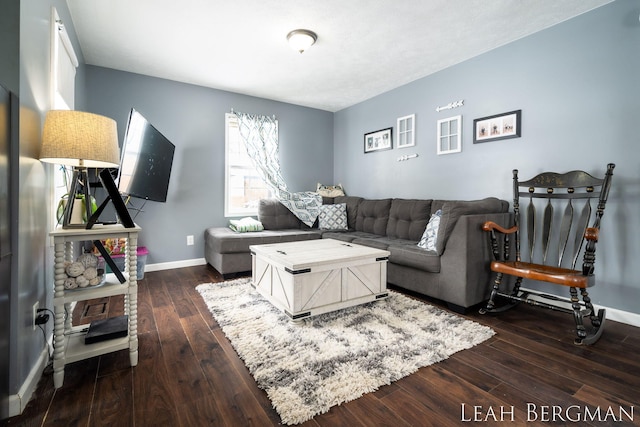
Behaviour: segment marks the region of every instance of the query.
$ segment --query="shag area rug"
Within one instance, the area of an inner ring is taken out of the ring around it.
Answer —
[[[270,304],[252,287],[248,277],[225,282],[200,285],[196,288],[202,296],[212,314],[255,379],[259,387],[264,389],[284,424],[298,424],[326,412],[333,406],[356,399],[383,386],[415,372],[420,368],[443,360],[456,352],[473,347],[494,335],[494,331],[490,328],[392,291],[387,298],[359,306],[321,315],[304,320],[301,324],[293,324],[286,315]]]

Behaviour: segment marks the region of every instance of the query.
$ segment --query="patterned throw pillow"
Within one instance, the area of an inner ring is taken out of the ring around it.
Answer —
[[[338,230],[348,230],[346,203],[342,203],[340,204],[333,204],[321,205],[319,217],[319,229]]]
[[[317,185],[317,193],[324,197],[336,197],[345,195],[344,190],[341,184],[333,185],[334,186],[327,185],[323,185],[319,183]]]
[[[442,210],[438,210],[433,214],[432,214],[421,239],[417,245],[417,246],[430,251],[436,251],[436,244],[438,231],[442,214]]]

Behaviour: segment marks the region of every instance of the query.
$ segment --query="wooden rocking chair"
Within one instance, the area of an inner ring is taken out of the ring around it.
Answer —
[[[527,181],[518,181],[518,170],[513,170],[513,189],[514,197],[513,208],[515,225],[509,229],[492,222],[483,224],[483,230],[489,232],[493,260],[490,265],[491,270],[497,274],[487,306],[479,311],[483,314],[502,312],[522,302],[541,307],[573,314],[575,320],[577,337],[574,344],[594,344],[601,337],[605,321],[605,309],[600,309],[596,314],[586,289],[595,284],[594,275],[595,254],[602,218],[612,179],[614,164],[609,164],[603,180],[582,171],[573,171],[562,174],[550,172],[542,173]],[[570,299],[535,291],[521,289],[523,278],[569,287]],[[502,281],[505,275],[515,277],[512,289],[504,293]],[[524,217],[526,221],[521,223],[520,197],[529,199]],[[510,235],[515,237],[515,261],[510,260]],[[525,242],[528,262],[522,261],[521,239]],[[583,324],[583,317],[589,317],[592,327],[589,333]],[[496,306],[497,297],[507,298],[506,306]],[[593,220],[591,200],[598,200]],[[582,269],[576,269],[576,264],[582,252]],[[580,303],[577,288],[583,297]],[[580,214],[574,217],[574,211],[580,210]],[[535,244],[540,238],[540,245]]]

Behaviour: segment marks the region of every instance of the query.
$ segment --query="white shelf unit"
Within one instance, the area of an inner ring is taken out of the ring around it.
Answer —
[[[96,225],[91,229],[66,229],[58,228],[50,233],[54,246],[54,326],[54,387],[59,388],[63,385],[65,364],[74,362],[128,348],[131,366],[136,366],[138,362],[137,313],[137,241],[140,227],[126,228],[121,225]],[[107,239],[108,238],[126,238],[125,254],[124,283],[120,283],[114,273],[107,274],[105,283],[99,286],[70,290],[64,290],[65,272],[65,262],[75,260],[74,243]],[[124,314],[128,316],[128,333],[126,337],[111,339],[91,344],[84,344],[84,338],[89,325],[72,326],[71,304],[75,302],[107,297],[124,294]]]

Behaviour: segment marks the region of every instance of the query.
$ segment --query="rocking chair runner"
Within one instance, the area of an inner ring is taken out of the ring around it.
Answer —
[[[605,310],[601,309],[596,314],[586,289],[594,285],[594,268],[596,247],[602,218],[612,179],[614,164],[609,164],[603,180],[582,171],[574,171],[563,174],[550,172],[542,173],[527,181],[519,181],[517,169],[513,171],[514,213],[515,226],[507,229],[493,222],[483,224],[483,230],[490,233],[491,250],[494,259],[489,266],[497,274],[487,306],[479,311],[483,314],[506,311],[521,302],[541,307],[573,314],[575,320],[577,337],[574,344],[593,344],[599,339],[604,328]],[[520,289],[524,278],[569,287],[570,299],[535,291]],[[505,275],[516,277],[511,292],[501,292],[502,282]],[[529,199],[526,209],[525,222],[521,224],[520,197]],[[522,261],[521,239],[526,234],[526,248],[529,262]],[[515,261],[510,261],[510,235],[515,235]],[[592,215],[591,200],[598,200],[592,225],[588,227]],[[495,305],[497,297],[506,298],[509,302],[500,308]],[[583,317],[589,317],[592,327],[589,334],[583,323]],[[581,270],[575,268],[581,252],[583,254]],[[581,291],[582,302],[579,301],[577,288]],[[561,302],[570,303],[571,307],[562,306]],[[539,299],[555,301],[554,305]],[[579,209],[581,214],[574,216],[574,211]],[[533,300],[530,295],[539,297]],[[541,238],[539,246],[535,243]]]

